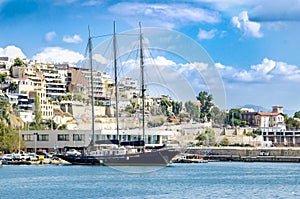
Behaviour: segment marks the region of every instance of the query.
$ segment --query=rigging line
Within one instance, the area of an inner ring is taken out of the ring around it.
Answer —
[[[140,34],[128,33],[119,33],[118,35],[132,36],[136,36]]]
[[[88,52],[89,48],[88,50],[89,46],[89,43],[87,42],[85,49],[84,57],[86,57],[88,53]]]
[[[110,48],[113,41],[113,38],[112,38],[108,40],[110,41],[109,42],[107,46],[106,47],[106,48],[103,53],[103,55],[104,59],[106,54],[110,59],[109,59],[111,64],[112,64],[113,60],[112,56],[113,58],[113,52],[110,50],[108,49]],[[103,72],[106,68],[111,68],[107,65],[111,65],[107,63],[106,65],[107,66],[103,68]],[[109,52],[111,53],[106,53]]]
[[[86,66],[87,61],[88,57],[87,59],[89,48],[89,42],[87,42],[84,53],[84,59],[81,63],[81,67],[84,68],[86,68],[82,66]]]
[[[159,79],[161,79],[162,83],[165,85],[167,85],[167,83],[164,77],[159,69],[157,64],[149,48],[148,49],[147,47],[150,58],[150,60],[154,61],[153,62],[153,65],[159,75]]]
[[[107,34],[105,35],[94,36],[90,37],[93,39],[95,38],[99,38],[111,36],[114,34]]]
[[[111,44],[113,40],[109,38],[108,43],[106,46],[101,45],[104,47],[100,49],[103,49],[105,47],[104,51],[98,53],[100,55],[105,59],[108,61],[109,61],[109,63],[99,64],[98,65],[98,70],[100,70],[100,72],[108,72],[106,73],[110,74],[111,67],[110,66],[112,61],[113,63],[113,58],[112,58],[113,56],[111,52],[112,51],[108,49],[111,47]],[[98,50],[95,50],[95,54],[97,54],[97,51]],[[97,49],[97,48],[96,46],[95,49]],[[109,68],[109,70],[106,69]],[[108,53],[109,52],[111,53]]]
[[[121,71],[124,75],[125,76],[130,76],[128,75],[129,71],[127,70],[126,72],[125,67],[127,63],[126,61],[128,61],[132,55],[133,55],[134,51],[139,52],[137,51],[138,47],[137,49],[138,44],[136,41],[135,44],[132,49],[133,49],[135,50],[130,50],[127,54],[126,52],[127,56],[124,60],[125,60],[122,65],[122,61],[120,59],[121,64],[119,64],[123,67],[120,67],[120,73]],[[136,56],[134,60],[137,60],[137,55],[138,57],[137,53]],[[136,77],[135,74],[132,76]]]

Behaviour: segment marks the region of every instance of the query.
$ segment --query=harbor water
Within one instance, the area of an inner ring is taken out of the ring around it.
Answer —
[[[143,198],[300,198],[300,164],[294,163],[254,163],[232,162],[210,162],[199,164],[174,164],[171,166],[162,168],[134,167],[127,168],[123,167],[85,166],[34,165],[20,166],[13,166],[5,165],[0,168],[0,198],[58,198],[62,199],[67,198]]]

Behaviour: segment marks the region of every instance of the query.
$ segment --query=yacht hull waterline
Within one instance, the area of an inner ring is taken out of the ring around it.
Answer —
[[[80,156],[63,154],[58,155],[56,156],[68,162],[73,165],[91,165],[114,166],[168,166],[172,161],[172,159],[180,152],[174,149],[163,149],[161,150],[141,153],[121,155],[96,156],[89,155],[85,154]]]

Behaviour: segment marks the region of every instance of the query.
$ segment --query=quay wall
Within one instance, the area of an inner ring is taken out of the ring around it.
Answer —
[[[263,147],[255,147],[257,148],[251,147],[189,147],[191,148],[187,148],[186,153],[205,155],[215,155],[236,156],[245,156],[254,157],[261,156],[263,151],[264,152],[269,152],[264,156],[275,156],[296,157],[300,157],[300,148],[298,147],[267,147],[269,148]]]

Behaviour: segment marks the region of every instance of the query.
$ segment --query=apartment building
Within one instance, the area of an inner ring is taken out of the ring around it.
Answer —
[[[43,73],[44,79],[45,77],[46,87],[46,96],[53,99],[57,99],[59,95],[60,96],[65,96],[66,94],[66,87],[65,78],[57,72],[51,71],[52,72]]]
[[[82,72],[82,70],[86,70],[87,72],[87,69],[85,69],[77,67],[71,67],[67,69],[66,85],[67,91],[74,93],[79,93],[83,95],[88,95],[88,91],[89,83],[85,77]]]
[[[9,57],[0,57],[0,73],[4,73],[9,74],[9,70],[10,68],[14,63],[14,59]]]

